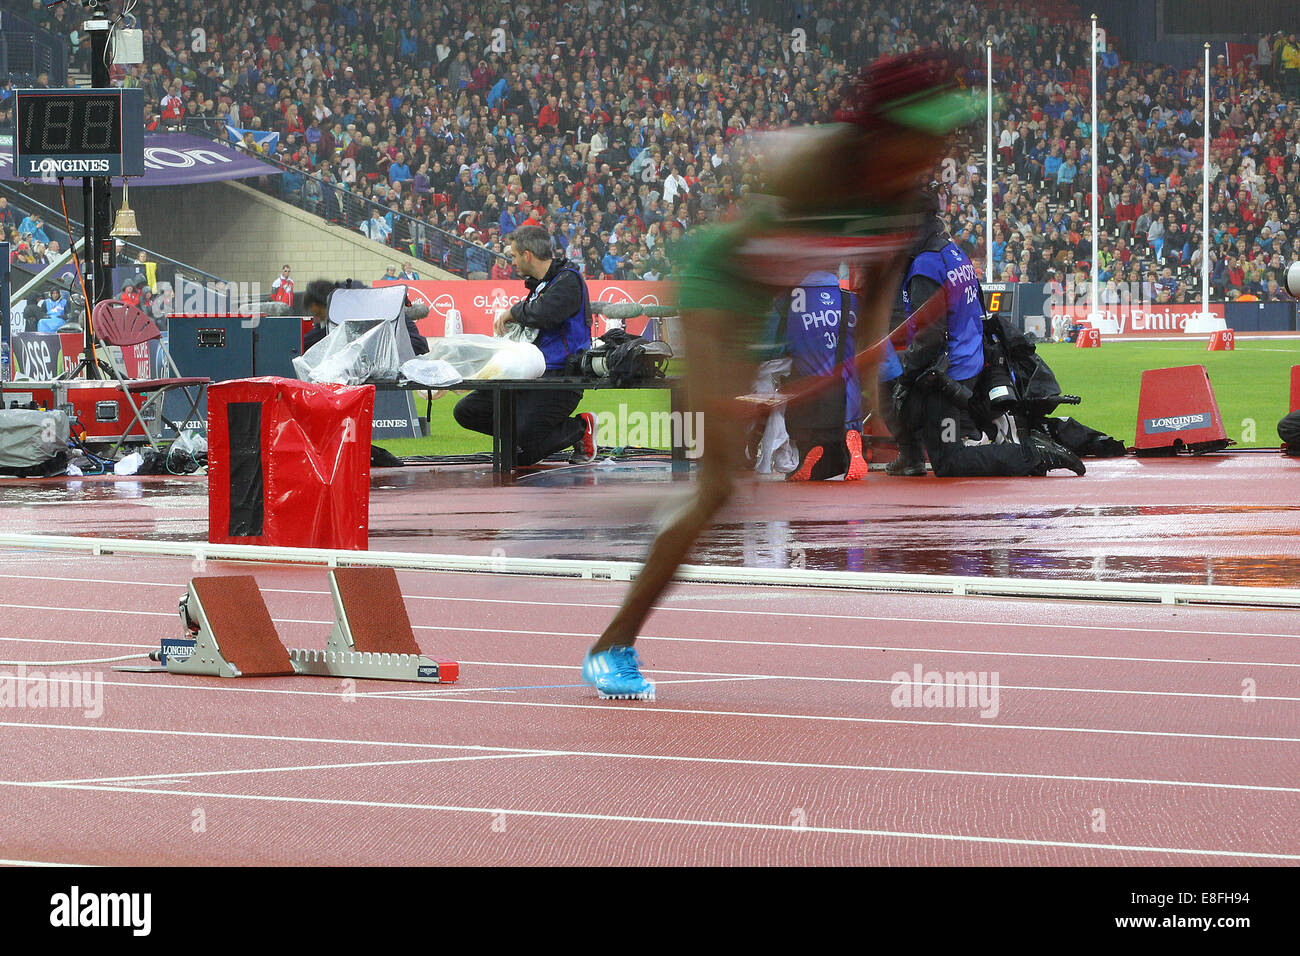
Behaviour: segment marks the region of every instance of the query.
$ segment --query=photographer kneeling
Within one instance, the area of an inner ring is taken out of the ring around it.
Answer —
[[[533,343],[544,354],[547,377],[563,375],[567,356],[591,345],[591,321],[588,291],[580,272],[564,257],[555,255],[550,234],[539,226],[521,226],[510,234],[512,257],[528,288],[528,297],[496,315],[493,333]],[[582,389],[527,389],[519,391],[516,401],[516,444],[518,465],[530,465],[561,449],[573,447],[572,463],[591,461],[595,456],[595,420],[591,413],[573,414],[583,395]],[[457,423],[469,430],[491,435],[493,423],[491,391],[477,390],[462,398],[453,409]]]
[[[1065,468],[1084,475],[1085,467],[1075,454],[1039,432],[1029,432],[1027,439],[1011,426],[996,444],[983,443],[983,432],[977,427],[968,410],[974,389],[984,369],[983,329],[984,311],[979,281],[969,257],[944,233],[938,214],[937,196],[927,191],[925,198],[928,225],[920,237],[904,282],[903,301],[908,320],[935,296],[945,303],[942,318],[916,333],[909,327],[909,345],[900,357],[903,372],[894,385],[893,398],[898,420],[899,457],[886,469],[890,475],[924,476],[926,452],[938,477],[1044,475],[1052,469]]]

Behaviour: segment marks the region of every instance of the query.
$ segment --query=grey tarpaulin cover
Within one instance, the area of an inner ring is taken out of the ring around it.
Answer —
[[[315,383],[327,382],[350,385],[378,382],[394,382],[398,379],[402,364],[415,356],[404,322],[403,307],[407,287],[399,285],[372,289],[336,289],[329,298],[328,312],[331,329],[327,336],[300,357],[293,359],[294,370],[300,379]]]
[[[66,453],[69,436],[69,423],[66,413],[58,411],[13,409],[0,411],[0,469],[23,469],[45,464],[61,453]]]

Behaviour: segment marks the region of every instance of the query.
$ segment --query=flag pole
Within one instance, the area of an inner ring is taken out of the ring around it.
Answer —
[[[1228,328],[1225,319],[1214,315],[1210,312],[1209,291],[1209,267],[1210,245],[1209,196],[1210,185],[1209,172],[1211,132],[1210,125],[1210,65],[1211,43],[1207,41],[1204,45],[1203,54],[1204,75],[1202,193],[1201,224],[1201,311],[1187,319],[1183,331],[1189,333],[1209,333]]]
[[[993,182],[995,170],[993,156],[993,115],[992,44],[991,40],[986,40],[986,96],[987,106],[986,129],[986,220],[985,224],[986,234],[986,282],[994,282],[993,263]]]
[[[1097,129],[1098,120],[1097,101],[1097,45],[1098,21],[1097,14],[1093,13],[1091,17],[1092,38],[1091,43],[1091,80],[1092,86],[1091,151],[1090,155],[1091,179],[1091,220],[1092,236],[1090,290],[1090,318],[1094,327],[1099,327],[1101,318],[1098,307],[1098,242],[1099,234],[1098,211],[1098,162]]]
[[[1208,261],[1210,253],[1209,209],[1210,115],[1210,42],[1204,43],[1204,119],[1203,142],[1202,185],[1202,258],[1201,264],[1202,310],[1208,320],[1209,312],[1209,266]]]

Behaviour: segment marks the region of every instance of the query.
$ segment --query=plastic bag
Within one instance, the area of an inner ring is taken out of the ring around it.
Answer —
[[[756,455],[755,472],[762,474],[776,473],[783,474],[792,472],[798,468],[800,456],[786,428],[784,409],[775,409],[768,417]],[[774,394],[778,389],[778,384],[790,375],[793,361],[788,357],[763,362],[757,369],[753,390],[755,394]]]
[[[327,336],[301,356],[293,359],[294,372],[300,379],[313,383],[332,383],[346,385],[397,381],[402,364],[415,356],[408,333],[399,320],[348,320],[334,326]]]
[[[200,454],[206,455],[208,448],[206,438],[193,431],[184,431],[172,443],[169,450],[176,453],[186,453],[196,457]]]
[[[430,359],[424,356],[419,356],[402,364],[400,381],[409,382],[436,387],[446,387],[462,381],[462,377],[453,365],[442,359]]]
[[[116,462],[113,468],[114,474],[118,476],[134,475],[138,472],[143,463],[143,458],[141,454],[137,452],[129,455]]]
[[[540,349],[529,343],[477,334],[468,334],[429,339],[430,351],[425,359],[446,361],[466,380],[504,379],[517,380],[541,378],[545,371],[545,359]]]

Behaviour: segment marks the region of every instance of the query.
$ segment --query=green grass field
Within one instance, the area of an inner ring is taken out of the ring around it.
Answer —
[[[1276,447],[1279,443],[1275,425],[1289,410],[1290,367],[1300,364],[1300,340],[1284,339],[1237,340],[1235,352],[1207,352],[1205,341],[1177,342],[1109,341],[1099,349],[1077,349],[1067,344],[1039,344],[1038,352],[1056,374],[1063,392],[1080,396],[1083,400],[1079,406],[1062,406],[1056,414],[1073,417],[1130,445],[1135,441],[1138,399],[1143,370],[1202,364],[1207,369],[1228,436],[1242,447]]]
[[[1184,342],[1109,341],[1099,349],[1078,349],[1066,344],[1039,344],[1039,353],[1055,372],[1064,393],[1082,396],[1080,406],[1061,406],[1058,415],[1069,416],[1131,445],[1134,441],[1141,374],[1144,370],[1189,365],[1205,365],[1215,392],[1228,436],[1244,447],[1277,446],[1276,422],[1288,412],[1290,368],[1300,363],[1300,340],[1280,339],[1238,340],[1233,352],[1207,352],[1205,340]],[[489,438],[463,431],[451,416],[457,395],[445,394],[433,401],[429,438],[388,440],[379,443],[398,456],[490,452]],[[669,404],[668,391],[632,390],[589,391],[578,410],[615,412],[625,402],[629,412],[667,411]],[[423,398],[417,398],[417,407],[423,410]]]

